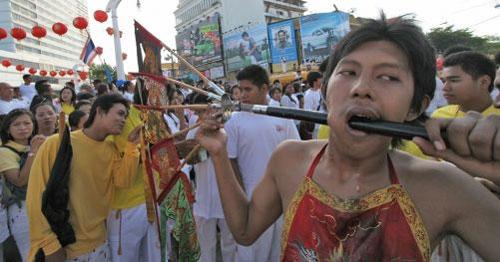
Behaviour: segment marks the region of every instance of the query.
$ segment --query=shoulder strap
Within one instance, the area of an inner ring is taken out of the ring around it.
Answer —
[[[391,184],[399,184],[399,180],[396,173],[391,159],[388,154],[387,158],[388,160],[388,165],[389,173]]]
[[[320,151],[316,156],[313,161],[307,173],[307,177],[310,178],[312,178],[313,175],[316,167],[320,160],[328,144],[325,144]]]
[[[22,153],[13,148],[13,147],[5,145],[1,145],[3,146],[0,146],[1,147],[7,148],[12,151],[19,155],[20,157],[22,154]]]

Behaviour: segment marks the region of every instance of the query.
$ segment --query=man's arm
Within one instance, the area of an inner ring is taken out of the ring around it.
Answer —
[[[64,253],[55,233],[51,229],[49,224],[42,212],[42,196],[51,173],[51,169],[57,153],[57,147],[56,138],[48,141],[41,146],[32,165],[28,184],[26,200],[26,209],[29,223],[30,237],[30,258],[33,258],[40,248],[48,259],[54,253]]]
[[[231,163],[231,166],[233,170],[237,180],[242,189],[245,191],[245,186],[244,188],[243,180],[239,167],[237,160],[238,159],[230,159]]]
[[[200,129],[196,136],[198,141],[210,154],[214,164],[219,191],[226,221],[236,241],[241,244],[246,245],[250,245],[279,217],[282,212],[281,201],[274,177],[274,170],[270,164],[263,179],[257,186],[253,192],[251,200],[248,200],[247,196],[239,183],[228,157],[226,145],[227,138],[221,124],[212,120],[207,120]],[[276,160],[278,153],[276,151],[271,159],[270,163]]]

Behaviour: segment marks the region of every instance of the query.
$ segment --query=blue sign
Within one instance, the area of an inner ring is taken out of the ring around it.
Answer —
[[[268,32],[270,43],[271,49],[271,53],[273,68],[273,72],[276,73],[282,72],[295,71],[297,67],[297,60],[298,60],[296,44],[295,33],[295,28],[293,20],[287,20],[285,21],[279,22],[268,25]]]
[[[303,64],[312,63],[320,63],[327,58],[338,42],[350,31],[349,22],[349,17],[347,13],[339,12],[332,12],[330,13],[319,13],[301,17],[300,19],[301,29],[301,35],[303,55]]]

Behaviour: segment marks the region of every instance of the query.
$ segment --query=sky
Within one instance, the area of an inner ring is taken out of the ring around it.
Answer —
[[[495,9],[495,5],[500,5],[500,0],[403,0],[347,0],[341,1],[319,0],[306,0],[306,6],[308,10],[306,14],[334,11],[333,3],[341,11],[352,12],[354,16],[376,18],[383,9],[388,17],[398,16],[404,14],[413,13],[424,31],[428,32],[431,28],[453,24],[455,28],[470,28],[475,35],[491,35],[500,36],[500,7]],[[118,21],[120,29],[123,33],[121,40],[122,49],[128,56],[124,63],[125,72],[137,72],[136,48],[133,21],[135,19],[167,45],[175,50],[175,17],[173,13],[177,9],[178,0],[141,0],[141,7],[137,9],[137,0],[123,0],[118,8]],[[103,47],[102,61],[114,66],[115,62],[113,37],[108,35],[104,29],[112,25],[110,13],[108,20],[101,24],[93,19],[94,10],[105,10],[108,1],[96,0],[88,0],[89,20],[89,30],[95,45]],[[102,63],[97,57],[95,63]],[[233,0],[237,1],[252,1],[250,0]],[[164,56],[168,55],[166,51]]]

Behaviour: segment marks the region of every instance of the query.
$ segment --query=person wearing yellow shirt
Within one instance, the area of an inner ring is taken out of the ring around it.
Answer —
[[[107,241],[105,221],[110,210],[114,192],[116,188],[126,188],[133,184],[133,180],[136,176],[139,163],[139,152],[136,147],[139,141],[140,127],[136,128],[129,134],[123,155],[118,151],[114,143],[104,139],[109,135],[118,135],[122,132],[128,112],[128,101],[119,94],[103,95],[95,101],[90,112],[89,119],[85,124],[83,129],[71,133],[71,143],[73,156],[70,168],[69,183],[69,223],[74,231],[76,242],[63,247],[59,241],[59,237],[51,228],[48,221],[42,212],[42,196],[50,176],[59,147],[59,139],[57,135],[49,137],[39,149],[31,170],[26,199],[30,234],[30,248],[28,261],[33,261],[41,252],[45,257],[45,261],[110,261],[110,251]]]
[[[69,86],[65,86],[62,90],[61,88],[60,95],[58,101],[56,101],[56,105],[60,110],[64,112],[66,116],[69,116],[75,109],[76,98],[76,94],[74,90],[70,87]]]
[[[111,249],[111,260],[114,262],[127,261],[135,261],[154,262],[161,261],[161,252],[158,233],[156,224],[148,221],[145,199],[144,168],[140,165],[135,171],[136,173],[130,188],[116,190],[111,205],[112,209],[108,215],[107,224],[108,241]],[[127,136],[137,127],[142,125],[142,121],[140,117],[140,111],[132,106],[127,117],[122,133],[111,137],[120,152],[125,152],[127,141]],[[137,93],[134,104],[142,104]],[[147,98],[147,93],[142,96]]]

